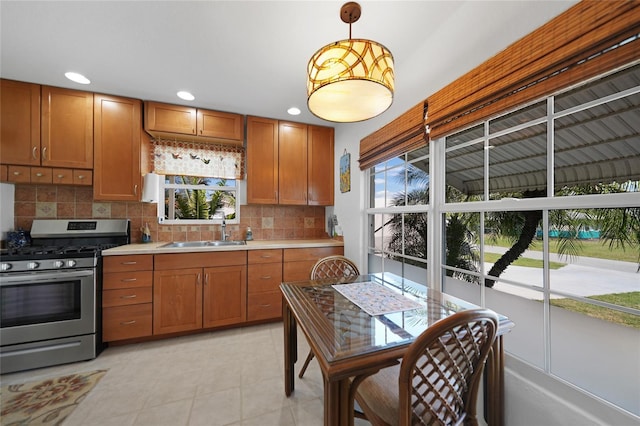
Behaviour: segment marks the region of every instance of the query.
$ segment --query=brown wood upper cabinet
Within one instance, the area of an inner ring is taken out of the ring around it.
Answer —
[[[93,168],[93,93],[7,80],[2,79],[1,84],[2,97],[0,149],[2,153],[2,164],[88,169]]]
[[[257,117],[247,117],[247,199],[249,204],[318,205],[334,205],[334,129],[330,127],[317,126],[291,122],[280,121]]]
[[[154,136],[174,139],[180,137],[190,140],[219,143],[242,146],[244,138],[244,125],[243,116],[239,114],[207,110],[155,102],[144,102],[144,130]]]
[[[41,117],[41,162],[43,166],[78,168],[93,169],[93,93],[79,91],[54,87],[42,86]]]
[[[95,94],[94,99],[94,147],[95,151],[94,172],[94,200],[135,201],[140,200],[141,186],[141,152],[142,114],[141,101],[132,99]]]
[[[41,149],[40,140],[40,85],[2,79],[0,83],[1,97],[1,113],[0,148],[3,164],[28,165],[39,166]]]

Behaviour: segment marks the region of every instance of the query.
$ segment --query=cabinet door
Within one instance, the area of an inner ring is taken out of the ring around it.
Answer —
[[[28,165],[40,165],[40,85],[2,79],[0,89],[1,97],[0,116],[0,152],[2,153],[1,162],[5,164]]]
[[[159,132],[176,133],[188,135],[196,135],[196,109],[182,106],[158,103],[154,102],[145,102],[145,130],[152,132]]]
[[[307,126],[299,123],[280,122],[278,135],[279,155],[278,159],[279,193],[278,203],[288,205],[307,205]]]
[[[246,276],[246,266],[225,266],[227,267],[205,268],[204,273],[204,287],[203,314],[204,318],[203,323],[204,327],[210,327],[243,323],[246,319],[246,310],[247,296],[246,289],[247,285]]]
[[[42,86],[41,123],[41,143],[42,147],[41,164],[45,166],[78,168],[93,169],[93,94],[91,93],[53,87]]]
[[[198,136],[209,137],[215,139],[229,140],[230,142],[241,141],[244,139],[244,130],[243,115],[237,114],[197,109],[197,120]]]
[[[95,94],[94,100],[94,186],[94,200],[133,201],[139,201],[141,192],[141,102],[137,100]]]
[[[344,247],[338,246],[332,246],[328,247],[305,248],[287,249],[283,249],[283,282],[307,280],[310,278],[311,270],[317,261],[322,258],[327,256],[344,254]]]
[[[278,204],[278,120],[255,117],[247,117],[247,204]]]
[[[335,161],[334,154],[334,129],[329,127],[315,126],[309,125],[308,131],[308,205],[330,206],[334,204],[334,165]]]
[[[202,328],[202,268],[158,271],[154,271],[153,302],[153,334],[159,334],[171,333],[198,329]]]

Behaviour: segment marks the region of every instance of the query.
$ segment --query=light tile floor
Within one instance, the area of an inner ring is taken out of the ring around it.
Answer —
[[[94,360],[4,375],[0,376],[1,385],[19,383],[59,376],[67,373],[104,369],[109,371],[62,425],[67,426],[137,425],[144,426],[188,426],[241,425],[279,426],[283,425],[314,426],[323,424],[322,377],[316,360],[312,361],[303,379],[296,378],[296,390],[288,399],[284,393],[283,362],[283,327],[282,322],[180,337],[156,341],[108,348]],[[304,335],[298,337],[298,372],[309,350]],[[355,419],[355,426],[370,425],[367,421]]]

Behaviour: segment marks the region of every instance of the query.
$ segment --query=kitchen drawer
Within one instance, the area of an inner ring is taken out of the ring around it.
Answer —
[[[53,184],[73,184],[73,170],[71,169],[54,168],[52,170]]]
[[[248,251],[248,265],[263,263],[282,263],[283,256],[282,249],[267,249],[265,250],[252,250]]]
[[[106,256],[103,260],[103,269],[105,273],[131,271],[136,271],[153,270],[153,255],[128,255],[126,256]]]
[[[265,264],[250,265],[248,268],[248,294],[266,292],[279,291],[279,286],[282,281],[282,263],[267,263]]]
[[[49,184],[53,183],[52,174],[52,169],[48,168],[37,167],[32,167],[30,171],[31,177],[31,183],[38,183]]]
[[[148,336],[152,335],[152,303],[145,303],[136,305],[113,307],[103,309],[103,341],[107,342]]]
[[[73,183],[77,185],[84,185],[88,186],[92,185],[93,172],[90,170],[83,170],[73,170]]]
[[[153,271],[149,270],[150,271],[141,271],[121,272],[107,273],[103,274],[103,290],[108,290],[141,287],[151,287],[153,284]]]
[[[248,299],[247,320],[252,321],[270,319],[281,318],[282,314],[282,294],[279,290],[274,292],[249,294]]]
[[[284,262],[301,261],[312,261],[314,262],[323,257],[334,255],[342,255],[344,251],[344,247],[340,246],[328,246],[326,247],[304,248],[284,249]]]
[[[7,178],[8,182],[19,183],[31,183],[31,171],[30,167],[26,166],[18,166],[8,165],[8,174]]]
[[[102,305],[104,308],[117,306],[121,306],[145,303],[151,303],[153,290],[152,287],[140,287],[138,288],[131,288],[103,291]]]

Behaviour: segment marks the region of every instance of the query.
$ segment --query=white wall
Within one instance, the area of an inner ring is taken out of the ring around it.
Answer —
[[[14,218],[15,184],[0,183],[0,229],[1,235],[0,239],[6,240],[8,231],[14,230]]]

